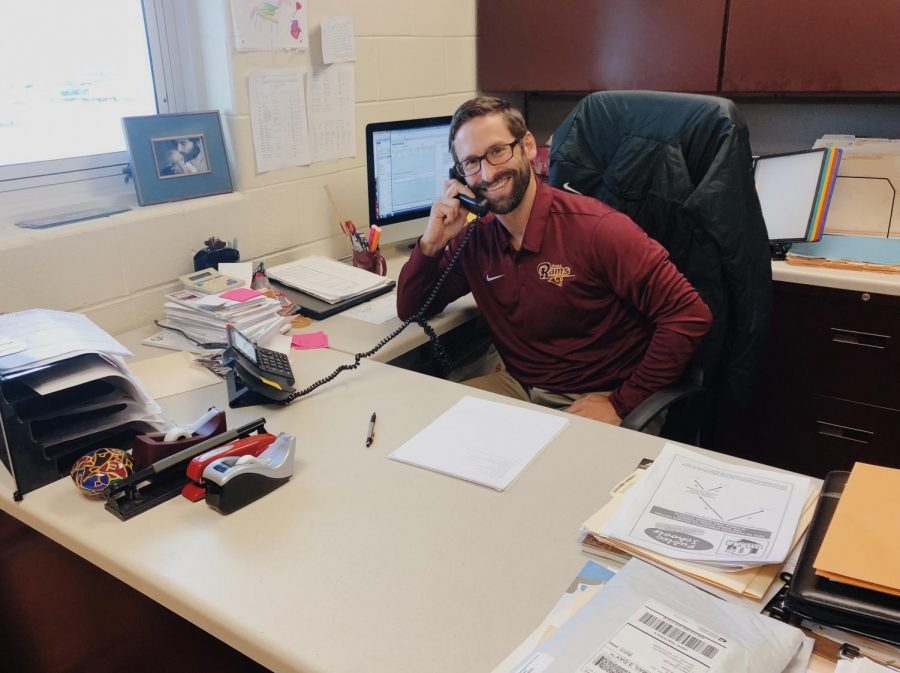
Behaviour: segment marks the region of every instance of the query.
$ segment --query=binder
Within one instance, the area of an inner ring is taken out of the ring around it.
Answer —
[[[834,581],[816,574],[813,565],[849,477],[850,472],[830,472],[826,477],[806,543],[799,558],[796,570],[787,586],[782,609],[788,621],[795,622],[807,619],[826,625],[867,636],[900,647],[900,597],[887,594]],[[872,517],[878,517],[878,512],[873,512]]]
[[[363,303],[388,292],[392,291],[396,284],[393,280],[388,283],[361,294],[333,304],[317,298],[313,296],[280,283],[274,279],[270,278],[270,282],[278,291],[282,292],[297,305],[300,314],[317,320],[321,320]]]

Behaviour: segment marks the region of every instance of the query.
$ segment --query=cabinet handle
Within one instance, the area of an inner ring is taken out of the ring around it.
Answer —
[[[841,343],[880,349],[885,349],[892,336],[835,328],[830,328],[832,335],[832,341],[836,343]]]
[[[840,425],[819,420],[816,422],[818,426],[818,434],[860,443],[867,444],[874,436],[874,432]]]

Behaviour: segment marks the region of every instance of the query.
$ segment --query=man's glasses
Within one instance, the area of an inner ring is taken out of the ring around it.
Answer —
[[[523,138],[519,138],[510,143],[493,147],[487,152],[481,155],[468,158],[458,162],[454,165],[454,169],[460,177],[466,177],[475,174],[481,170],[481,161],[487,161],[490,165],[495,166],[507,162],[513,157],[514,152],[514,148]]]

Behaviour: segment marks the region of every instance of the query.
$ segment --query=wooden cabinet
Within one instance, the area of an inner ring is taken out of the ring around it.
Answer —
[[[579,0],[560,2],[540,2],[533,0],[480,0],[478,4],[478,87],[484,91],[512,91],[581,92],[618,89],[646,89],[693,92],[716,92],[724,17],[725,0]]]
[[[900,41],[896,38],[900,25],[900,4],[894,0],[789,0],[731,0],[726,35],[724,64],[721,90],[726,93],[773,93],[782,92],[805,93],[875,93],[900,91]]]
[[[730,0],[726,16],[726,0],[569,0],[555,3],[535,0],[478,0],[478,84],[481,91],[580,92],[621,89],[647,89],[688,92],[738,94],[900,93],[900,3],[895,0]]]
[[[820,477],[832,469],[850,469],[856,460],[900,468],[900,297],[790,283],[776,282],[775,288],[771,355],[760,421],[761,435],[739,453],[755,460]]]
[[[267,669],[94,565],[0,511],[0,594],[3,598],[3,609],[0,613],[0,670],[21,673],[45,673],[49,671],[89,671],[93,673],[138,673],[146,671],[210,670],[219,673],[268,673]]]

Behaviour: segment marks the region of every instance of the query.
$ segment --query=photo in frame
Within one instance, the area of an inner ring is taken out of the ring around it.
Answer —
[[[124,117],[122,121],[138,203],[142,206],[233,192],[233,187],[225,147],[220,114],[217,110],[200,112]]]

